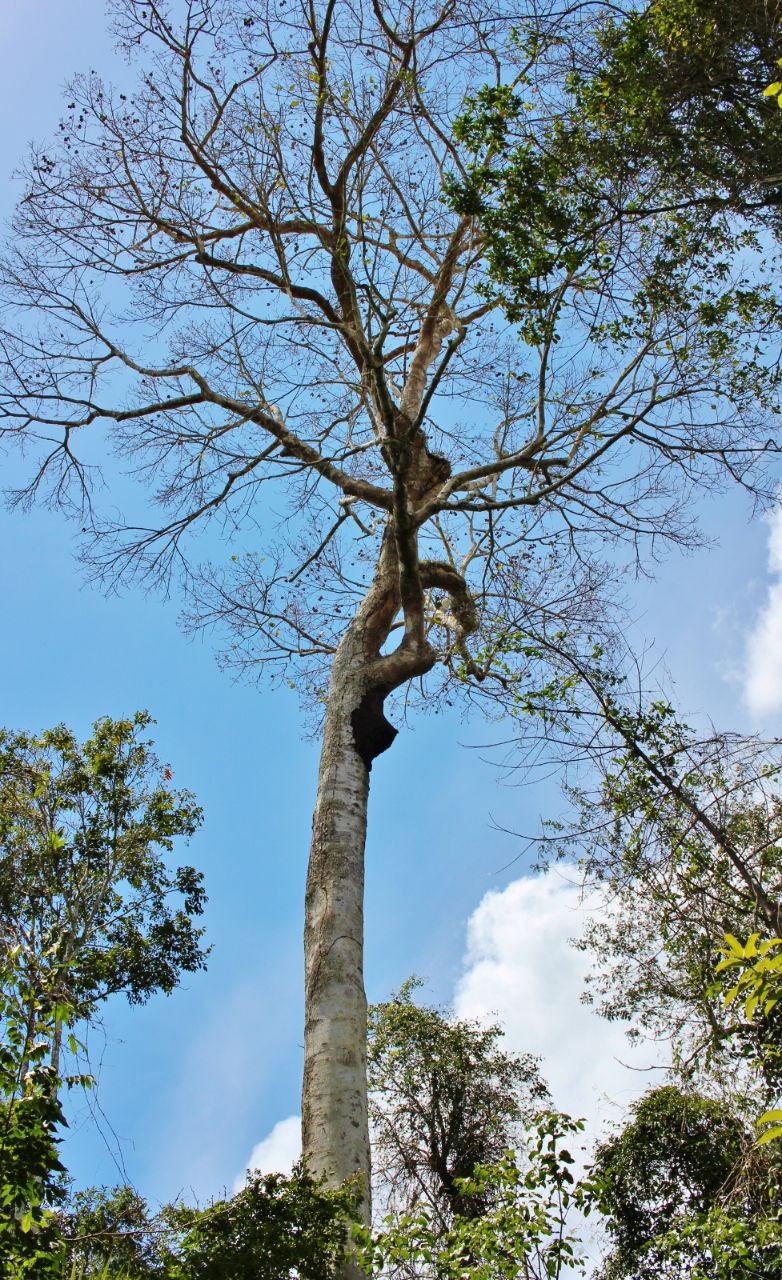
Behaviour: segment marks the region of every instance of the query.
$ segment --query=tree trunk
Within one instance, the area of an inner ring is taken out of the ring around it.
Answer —
[[[363,918],[364,862],[370,763],[358,753],[355,724],[366,692],[366,656],[358,619],[347,632],[334,658],[324,730],[305,903],[305,1054],[302,1109],[304,1155],[311,1172],[335,1186],[358,1174],[362,1180],[361,1218],[368,1222],[370,1209],[370,1162],[366,1083],[366,1001],[363,978]]]
[[[334,657],[327,701],[305,902],[305,1049],[302,1105],[303,1155],[310,1171],[334,1187],[358,1176],[360,1193],[359,1219],[369,1225],[371,1212],[371,1173],[366,1076],[367,1008],[363,976],[363,942],[364,857],[370,772],[374,758],[389,747],[397,734],[382,712],[386,694],[431,669],[437,654],[421,637],[404,635],[394,653],[380,656],[400,604],[399,569],[394,537],[386,531],[373,580]],[[361,1274],[349,1260],[339,1274],[341,1280],[354,1280]]]

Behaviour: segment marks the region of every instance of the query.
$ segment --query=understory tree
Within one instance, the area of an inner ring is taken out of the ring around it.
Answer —
[[[322,749],[306,895],[306,1010],[302,1137],[309,1169],[337,1184],[359,1174],[367,1217],[370,1184],[363,965],[363,864],[370,768],[396,736],[383,708],[394,695],[431,706],[447,695],[498,710],[547,685],[547,640],[562,632],[596,634],[604,621],[605,556],[693,540],[692,496],[729,479],[768,497],[774,484],[764,472],[778,399],[777,374],[768,352],[778,321],[770,253],[761,261],[751,211],[729,228],[722,206],[706,216],[666,207],[634,221],[593,218],[616,191],[599,172],[588,199],[559,216],[559,172],[548,167],[559,53],[564,42],[592,38],[580,6],[568,17],[527,5],[329,0],[114,0],[115,31],[140,71],[134,94],[116,93],[93,72],[72,82],[58,140],[34,150],[1,276],[6,307],[0,362],[0,427],[35,460],[21,502],[43,496],[78,513],[93,568],[111,583],[133,574],[187,589],[192,624],[223,628],[228,664],[292,680],[322,708]],[[523,96],[506,109],[538,169],[516,189],[523,298],[513,307],[491,276],[497,263],[474,173],[502,146],[465,122],[468,92],[483,84]],[[129,464],[155,501],[126,519],[107,521],[92,502],[95,437]],[[195,535],[210,524],[225,535],[225,550],[204,566]],[[641,166],[618,177],[624,204],[646,180]],[[544,643],[523,643],[532,627]],[[582,164],[576,185],[593,181]]]
[[[557,1276],[579,1252],[568,1210],[582,1196],[571,1170],[573,1159],[566,1147],[581,1126],[549,1110],[550,1099],[533,1056],[504,1051],[500,1026],[483,1027],[414,1001],[421,980],[410,979],[393,999],[370,1008],[369,1037],[370,1116],[374,1151],[375,1230],[356,1231],[355,1254],[367,1272],[403,1280],[462,1277],[466,1265],[487,1278],[510,1276],[518,1266],[531,1276]],[[233,1197],[206,1207],[168,1206],[155,1215],[129,1187],[78,1193],[70,1203],[63,1227],[70,1261],[100,1275],[103,1267],[124,1280],[264,1280],[282,1280],[290,1275],[328,1280],[343,1256],[346,1229],[357,1188],[328,1192],[298,1167],[291,1175],[250,1173],[246,1186]]]
[[[65,1121],[61,1093],[65,1086],[93,1084],[84,1073],[63,1073],[64,1052],[81,1054],[73,1029],[94,1020],[107,997],[122,992],[132,1002],[141,1002],[157,991],[172,992],[183,973],[204,967],[206,956],[196,922],[205,900],[200,873],[188,866],[169,871],[164,860],[178,838],[192,836],[202,819],[192,794],[170,787],[171,771],[159,763],[145,734],[152,719],[139,712],[130,720],[99,719],[83,744],[63,725],[37,735],[0,729],[0,1270],[10,1277],[64,1275],[66,1251],[57,1211],[65,1197],[64,1170],[58,1152]]]
[[[665,697],[631,686],[626,676],[611,670],[598,650],[589,665],[574,661],[560,648],[559,715],[567,718],[571,732],[558,740],[560,749],[588,773],[590,782],[564,785],[571,815],[546,822],[536,844],[540,866],[563,858],[579,867],[585,885],[602,895],[606,910],[589,921],[576,943],[594,959],[585,994],[603,1016],[626,1023],[632,1037],[646,1036],[669,1044],[674,1070],[685,1079],[703,1081],[708,1075],[768,1103],[778,1096],[780,1054],[768,1050],[781,1039],[778,1007],[758,1001],[748,1017],[741,1001],[724,999],[738,977],[725,970],[723,982],[716,970],[727,953],[726,936],[773,938],[780,932],[781,834],[780,764],[778,746],[748,735],[700,732],[683,722]],[[558,735],[554,722],[541,730],[549,742]],[[742,1059],[747,1071],[735,1072]]]
[[[67,1006],[71,1021],[91,1021],[106,998],[122,992],[131,1003],[145,1002],[155,991],[172,992],[183,973],[204,968],[207,954],[197,922],[206,901],[201,874],[189,865],[170,870],[165,861],[178,839],[191,837],[202,823],[202,813],[191,793],[171,786],[172,771],[158,760],[145,733],[152,721],[143,711],[128,719],[101,718],[83,744],[64,725],[36,734],[0,730],[0,944],[4,955],[14,955],[19,981],[14,988],[21,1015],[30,1000],[31,1017],[38,1001]],[[51,1066],[59,1068],[60,1034],[51,1043]]]
[[[150,1280],[163,1274],[166,1258],[170,1253],[167,1244],[168,1233],[156,1219],[143,1197],[131,1187],[127,1186],[91,1188],[71,1193],[61,1211],[59,1223],[69,1267],[80,1279],[91,1280],[95,1276],[119,1277],[123,1280]]]
[[[690,1277],[694,1280],[722,1280],[728,1277],[777,1277],[782,1274],[782,1241],[777,1214],[780,1168],[776,1157],[755,1147],[753,1136],[728,1104],[668,1085],[647,1092],[632,1108],[629,1120],[618,1132],[598,1146],[591,1171],[592,1193],[603,1214],[611,1247],[597,1273],[601,1280],[655,1280],[659,1277]]]
[[[436,1229],[445,1234],[456,1218],[483,1217],[491,1204],[491,1194],[464,1194],[463,1182],[473,1178],[477,1167],[495,1165],[519,1143],[523,1131],[551,1102],[535,1056],[509,1053],[502,1048],[503,1029],[449,1016],[438,1008],[419,1004],[412,998],[420,980],[409,980],[390,1001],[371,1007],[369,1021],[368,1066],[374,1179],[382,1205],[397,1216],[417,1205],[426,1205]]]
[[[466,1212],[460,1213],[457,1198],[453,1215],[446,1222],[430,1199],[422,1198],[400,1214],[387,1216],[382,1227],[374,1233],[364,1227],[353,1229],[361,1264],[366,1274],[397,1280],[508,1280],[559,1280],[585,1273],[588,1262],[581,1244],[581,1223],[573,1220],[574,1209],[588,1215],[593,1205],[590,1181],[576,1179],[572,1170],[574,1159],[567,1147],[583,1128],[582,1123],[555,1112],[543,1111],[524,1130],[517,1153],[508,1151],[494,1164],[476,1167],[470,1176],[456,1179],[455,1187]]]
[[[360,1187],[326,1190],[299,1166],[289,1176],[253,1173],[245,1186],[229,1200],[217,1202],[205,1209],[171,1208],[164,1217],[174,1230],[174,1263],[166,1274],[184,1280],[315,1280],[328,1280],[337,1274],[344,1258],[346,1225],[355,1214]]]
[[[64,1251],[54,1212],[64,1199],[63,1166],[58,1156],[65,1119],[59,1094],[63,1081],[50,1062],[50,1046],[71,1024],[72,1012],[67,1003],[27,989],[25,974],[19,963],[19,949],[0,952],[0,1272],[17,1280],[29,1276],[49,1280],[59,1280],[65,1264]],[[66,1083],[90,1084],[84,1076],[70,1078]]]
[[[59,1220],[69,1267],[80,1280],[244,1280],[331,1280],[344,1258],[346,1227],[355,1210],[355,1192],[348,1190],[325,1190],[299,1166],[290,1175],[253,1173],[235,1195],[199,1208],[174,1203],[154,1212],[130,1186],[87,1190],[73,1196]]]

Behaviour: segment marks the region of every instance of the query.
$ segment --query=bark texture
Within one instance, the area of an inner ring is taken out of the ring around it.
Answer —
[[[361,1181],[361,1219],[370,1221],[370,1164],[366,1077],[366,1000],[363,978],[363,936],[364,857],[370,772],[374,759],[391,745],[397,732],[383,714],[384,698],[394,689],[431,668],[437,655],[422,637],[411,638],[406,631],[395,652],[380,654],[401,604],[400,571],[396,539],[390,530],[384,539],[373,582],[337,650],[332,667],[324,729],[305,903],[305,1055],[302,1104],[304,1156],[311,1171],[334,1187],[357,1175]]]
[[[334,662],[323,739],[306,894],[305,937],[306,1020],[303,1095],[303,1149],[310,1171],[336,1185],[359,1174],[366,1201],[363,1216],[369,1219],[369,1146],[366,1095],[366,1001],[363,979],[363,890],[369,771],[354,742],[353,718],[365,694],[363,662],[354,637],[347,635]]]

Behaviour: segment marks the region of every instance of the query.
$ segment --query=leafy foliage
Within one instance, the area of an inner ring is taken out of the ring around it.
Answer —
[[[280,1174],[251,1174],[246,1187],[229,1200],[218,1202],[206,1209],[174,1208],[166,1215],[178,1234],[176,1249],[178,1259],[171,1268],[171,1280],[286,1280],[294,1275],[302,1280],[328,1280],[344,1256],[348,1220],[355,1211],[355,1196],[350,1189],[326,1190],[299,1166],[288,1179]]]
[[[73,1194],[60,1214],[61,1230],[66,1241],[68,1260],[73,1271],[90,1279],[95,1276],[125,1280],[152,1280],[166,1275],[167,1264],[173,1259],[170,1248],[172,1233],[163,1220],[151,1214],[146,1201],[128,1185],[111,1188],[90,1188]]]
[[[579,40],[518,28],[520,71],[514,83],[485,87],[470,98],[455,131],[474,157],[470,169],[450,179],[447,189],[456,206],[480,217],[488,237],[492,268],[510,315],[519,320],[525,308],[549,297],[569,271],[593,271],[592,285],[608,279],[618,263],[616,234],[632,237],[637,226],[656,228],[657,266],[667,290],[676,278],[685,286],[684,263],[702,257],[729,255],[737,237],[736,214],[750,224],[780,233],[779,203],[782,184],[782,122],[761,94],[757,69],[770,65],[779,47],[782,11],[776,0],[739,0],[727,7],[719,0],[653,0],[619,17],[604,12],[583,23]]]
[[[723,959],[717,964],[715,972],[720,975],[724,986],[725,978],[731,985],[722,998],[726,1006],[739,1003],[748,1022],[756,1024],[761,1062],[764,1073],[778,1079],[782,1045],[779,1040],[779,1019],[770,1020],[770,1016],[782,995],[782,956],[777,949],[782,946],[782,938],[768,938],[762,941],[759,933],[753,933],[744,945],[731,934],[726,934],[723,949]],[[761,1145],[782,1137],[782,1110],[773,1108],[764,1112],[757,1121],[762,1130],[759,1140]]]
[[[64,725],[35,735],[0,731],[0,1090],[3,1112],[0,1140],[0,1254],[9,1275],[62,1275],[65,1253],[61,1205],[65,1195],[57,1132],[65,1123],[60,1095],[62,1085],[91,1084],[87,1075],[60,1075],[63,1049],[80,1052],[71,1027],[94,1016],[98,1002],[121,990],[133,1002],[143,1001],[156,990],[172,991],[181,971],[201,968],[206,958],[193,917],[202,913],[204,898],[200,874],[188,866],[170,874],[163,859],[178,836],[191,836],[201,822],[201,812],[190,793],[170,790],[170,770],[162,768],[142,735],[152,721],[145,712],[127,720],[100,719],[83,746]],[[184,897],[181,909],[168,905],[172,894]]]
[[[38,735],[0,731],[0,936],[5,947],[18,946],[28,988],[67,1000],[79,1018],[91,1018],[98,1002],[120,991],[132,1002],[144,1001],[155,991],[172,991],[181,973],[203,968],[206,955],[193,919],[202,913],[205,899],[201,874],[186,865],[170,873],[163,860],[178,837],[192,836],[203,817],[191,793],[170,788],[171,770],[160,765],[143,733],[153,721],[144,711],[127,720],[100,719],[82,746],[64,725]],[[169,899],[181,895],[182,907],[172,907]]]
[[[329,1280],[344,1255],[350,1218],[355,1211],[355,1198],[350,1190],[328,1191],[297,1165],[291,1176],[251,1174],[245,1187],[230,1198],[201,1208],[170,1204],[152,1215],[143,1199],[128,1187],[117,1187],[112,1192],[96,1189],[75,1195],[65,1219],[69,1258],[74,1268],[124,1280],[314,1280]]]
[[[780,108],[782,108],[782,82],[777,80],[768,85],[763,91],[763,97],[775,97]],[[777,66],[782,67],[782,59],[777,59]]]
[[[747,1073],[764,1091],[774,1093],[776,1066],[761,1044],[778,1036],[779,1010],[771,1008],[763,1027],[726,1006],[714,975],[726,934],[773,933],[780,915],[779,886],[782,870],[782,807],[778,747],[750,737],[712,732],[701,736],[679,718],[666,698],[631,695],[622,677],[611,671],[599,649],[590,668],[574,667],[575,693],[563,713],[574,727],[572,750],[584,748],[598,775],[595,787],[566,786],[574,817],[547,823],[540,845],[541,863],[560,856],[579,863],[585,882],[604,893],[607,914],[590,921],[576,945],[593,955],[596,965],[587,982],[588,997],[606,1017],[628,1022],[632,1034],[670,1040],[677,1069],[686,1076],[705,1070],[735,1069],[737,1053],[749,1064]]]
[[[778,744],[713,732],[702,738],[678,718],[668,700],[633,694],[596,648],[590,668],[572,661],[563,642],[560,646],[566,692],[559,709],[574,731],[576,754],[586,746],[587,761],[599,768],[596,790],[568,788],[578,814],[573,822],[551,822],[541,844],[544,861],[556,854],[580,861],[586,882],[604,891],[606,914],[593,918],[579,943],[596,961],[589,989],[605,1016],[630,1022],[634,1033],[672,1040],[674,1077],[687,1084],[684,1092],[672,1084],[645,1096],[621,1134],[599,1148],[592,1173],[614,1246],[600,1273],[607,1280],[667,1277],[757,1277],[782,1274],[782,1240],[777,1215],[780,1170],[778,1154],[756,1144],[752,1121],[759,1099],[778,1098],[780,1025],[775,990],[778,965],[774,941],[760,939],[778,929],[782,836]],[[776,1136],[778,1112],[765,1114],[767,1142]],[[716,1099],[693,1093],[693,1081],[716,1091]]]
[[[729,1208],[716,1206],[704,1213],[683,1214],[668,1233],[660,1238],[657,1244],[664,1269],[660,1274],[673,1277],[687,1276],[688,1280],[777,1280],[782,1273],[782,1233],[774,1205],[769,1205],[767,1214],[754,1219],[738,1216]]]
[[[689,371],[720,363],[709,411],[715,411],[727,385],[745,402],[773,409],[779,385],[777,360],[780,302],[774,282],[760,283],[761,255],[771,261],[782,230],[782,120],[759,91],[758,70],[779,47],[782,9],[763,0],[654,0],[620,17],[605,12],[584,21],[580,39],[518,32],[520,70],[514,82],[487,86],[470,96],[455,131],[472,161],[447,179],[446,194],[455,209],[480,220],[494,289],[488,290],[528,342],[539,342],[547,352],[568,341],[561,300],[566,297],[587,330],[594,367],[596,407],[600,365],[610,347],[629,350],[651,318],[665,318],[669,348]]]
[[[695,201],[709,214],[720,206],[744,212],[769,213],[771,225],[779,229],[777,199],[782,178],[782,127],[761,92],[764,70],[776,62],[782,28],[782,10],[776,0],[736,0],[728,7],[715,0],[653,0],[623,17],[600,24],[596,62],[577,72],[572,81],[586,125],[585,132],[606,164],[625,161],[625,171],[651,164],[655,181],[662,180],[661,194],[677,193],[679,203]]]
[[[574,1206],[589,1212],[589,1184],[577,1184],[571,1170],[573,1158],[563,1143],[579,1133],[583,1124],[558,1113],[545,1111],[526,1131],[523,1153],[518,1159],[509,1151],[493,1166],[478,1166],[470,1177],[456,1180],[457,1191],[466,1204],[463,1213],[457,1203],[449,1225],[445,1229],[434,1207],[424,1198],[400,1216],[390,1216],[379,1232],[354,1227],[354,1236],[360,1247],[360,1259],[368,1275],[378,1274],[419,1277],[424,1280],[516,1280],[520,1274],[535,1280],[575,1274],[584,1270],[578,1237],[568,1225],[568,1214]],[[483,1208],[476,1214],[475,1203]]]
[[[371,1007],[369,1018],[368,1075],[371,1094],[370,1110],[373,1132],[373,1162],[381,1200],[400,1214],[415,1206],[423,1206],[442,1231],[451,1226],[455,1217],[481,1217],[488,1211],[494,1189],[489,1178],[464,1190],[478,1167],[494,1166],[514,1144],[522,1129],[548,1102],[548,1093],[535,1056],[505,1053],[501,1047],[502,1029],[448,1016],[438,1008],[416,1004],[412,996],[421,982],[412,978],[391,1001]]]
[[[604,1280],[655,1280],[662,1276],[776,1276],[782,1274],[782,1238],[775,1212],[780,1170],[773,1161],[753,1154],[753,1138],[728,1104],[668,1085],[651,1091],[633,1106],[631,1120],[619,1133],[598,1147],[591,1177],[613,1246],[600,1273]]]
[[[51,1042],[68,1029],[74,1013],[64,1002],[54,1003],[42,993],[27,989],[18,951],[9,951],[0,958],[0,1272],[16,1280],[26,1277],[61,1277],[64,1260],[64,1248],[55,1209],[64,1198],[63,1167],[58,1154],[60,1131],[65,1124],[59,1093],[61,1085],[91,1084],[89,1076],[70,1076],[63,1082],[49,1060]]]
[[[725,936],[724,957],[716,967],[717,974],[739,969],[738,979],[725,996],[725,1003],[730,1004],[741,996],[746,1016],[751,1020],[759,1010],[765,1014],[770,1013],[780,998],[780,975],[782,971],[782,958],[775,949],[782,946],[782,939],[776,938],[761,940],[759,933],[753,933],[744,945],[730,933]],[[732,979],[737,976],[735,972],[729,975]]]

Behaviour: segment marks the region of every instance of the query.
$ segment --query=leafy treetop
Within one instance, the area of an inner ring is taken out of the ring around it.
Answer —
[[[29,989],[69,1001],[78,1017],[91,1018],[99,1001],[120,991],[132,1002],[141,1002],[157,991],[171,992],[182,974],[204,967],[206,955],[195,920],[202,913],[205,899],[201,874],[189,865],[169,871],[164,860],[179,837],[192,837],[203,819],[192,793],[171,788],[172,770],[161,765],[144,734],[152,721],[145,711],[126,720],[99,719],[83,745],[62,725],[38,735],[0,730],[0,937],[6,951],[17,947]]]

